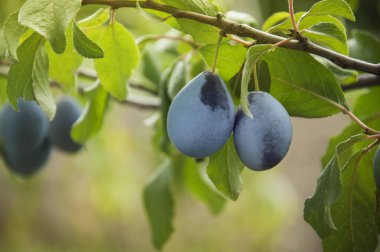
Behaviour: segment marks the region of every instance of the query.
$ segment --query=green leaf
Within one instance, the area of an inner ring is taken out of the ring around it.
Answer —
[[[380,111],[380,88],[378,87],[374,87],[376,88],[372,88],[367,92],[361,95],[356,101],[355,105],[353,109],[353,113],[358,117],[363,120],[364,120],[370,116],[376,114],[378,115]]]
[[[355,105],[353,109],[353,113],[361,120],[370,127],[377,129],[380,128],[380,116],[379,112],[380,108],[380,101],[378,98],[380,95],[380,88],[371,88],[370,91],[362,95],[356,100]],[[352,123],[344,129],[341,133],[334,137],[330,139],[327,150],[322,158],[322,165],[325,166],[335,153],[335,147],[341,142],[353,135],[362,133],[364,130],[355,123]],[[348,156],[352,156],[354,150],[350,150],[352,151],[345,154]]]
[[[318,61],[330,70],[335,76],[341,84],[350,84],[356,82],[358,78],[358,72],[353,70],[348,69],[344,69],[336,65],[329,60],[326,59],[321,57],[315,57]]]
[[[275,50],[266,54],[263,58],[268,64],[270,70],[271,80],[271,86],[270,93],[282,103],[290,115],[309,118],[314,118],[323,117],[338,113],[340,110],[336,108],[336,103],[348,108],[341,88],[334,75],[327,69],[307,53],[298,51],[279,48]]]
[[[17,48],[19,47],[20,43],[21,36],[26,32],[27,28],[19,24],[18,19],[19,12],[14,12],[9,15],[4,23],[4,30],[5,40],[7,45],[9,56],[12,60],[17,61]]]
[[[312,16],[304,16],[306,12],[300,12],[295,14],[295,19],[297,23],[303,16],[302,22],[300,23],[299,24],[299,28],[300,32],[302,32],[320,23],[330,23],[335,25],[340,31],[339,33],[346,34],[346,30],[344,25],[336,18],[332,16],[328,15]],[[268,29],[268,32],[272,33],[277,32],[281,32],[287,34],[288,34],[290,29],[294,29],[290,18],[287,18],[286,20]]]
[[[305,17],[310,16],[331,15],[335,16],[344,17],[348,19],[348,20],[355,21],[355,17],[350,6],[346,1],[342,0],[322,0],[313,5],[309,11],[303,16]],[[300,22],[300,25],[302,22],[303,17]]]
[[[0,106],[6,102],[7,98],[6,90],[7,84],[7,79],[2,76],[0,76]]]
[[[198,165],[194,159],[186,158],[183,167],[183,173],[184,181],[188,190],[198,199],[206,204],[212,214],[219,214],[223,209],[227,200],[218,194],[212,187],[212,185],[208,178],[206,173],[204,169]]]
[[[51,43],[52,47],[56,53],[63,53],[66,45],[65,33],[68,26],[72,19],[75,17],[81,6],[81,0],[28,0],[21,8],[19,14],[18,19],[21,24],[34,30],[43,36]]]
[[[75,51],[73,43],[73,35],[72,26],[69,26],[66,33],[67,44],[66,49],[63,54],[56,54],[51,47],[50,44],[46,45],[50,63],[49,72],[49,77],[56,81],[64,87],[66,91],[74,93],[76,90],[76,71],[80,66],[83,60],[83,58]]]
[[[204,24],[202,24],[198,22],[193,20],[183,19],[179,19],[174,21],[170,18],[167,22],[168,24],[177,29],[191,35],[193,38],[195,42],[202,44],[217,44],[218,39],[220,31],[216,28],[212,26]]]
[[[223,148],[211,156],[209,162],[207,169],[208,176],[212,182],[215,186],[217,190],[227,197],[233,200],[237,200],[242,189],[242,182],[240,174],[244,166],[241,162],[236,151],[233,140],[232,135]]]
[[[157,55],[156,54],[157,52],[153,46],[149,45],[147,46],[146,46],[141,56],[141,71],[143,76],[141,77],[144,79],[144,83],[148,82],[147,85],[148,86],[152,89],[156,89],[160,82],[162,72],[160,68],[160,62]]]
[[[242,110],[248,117],[253,118],[253,116],[249,109],[248,95],[249,91],[248,86],[251,80],[252,75],[254,66],[255,67],[257,67],[257,65],[260,60],[272,47],[272,45],[259,45],[251,47],[250,48],[247,53],[245,62],[242,74],[241,93],[241,96],[240,101]]]
[[[174,64],[165,69],[162,75],[159,85],[159,95],[161,103],[160,106],[160,115],[161,119],[157,128],[156,137],[156,141],[158,146],[161,151],[167,154],[170,154],[170,146],[171,142],[168,135],[167,130],[167,121],[168,111],[171,103],[171,99],[168,95],[167,90],[168,83],[174,67]]]
[[[105,27],[101,27],[89,31],[89,36],[100,45],[104,52],[104,58],[94,60],[96,70],[102,86],[114,97],[121,101],[125,100],[127,96],[127,83],[132,73],[132,70],[137,67],[139,60],[139,51],[133,36],[124,26],[117,22]]]
[[[181,89],[188,83],[190,78],[189,59],[184,59],[186,60],[181,60],[179,61],[175,64],[172,72],[168,82],[167,87],[168,96],[173,100],[174,98]]]
[[[180,0],[182,1],[174,0],[162,0],[160,1],[168,5],[179,9],[182,10],[194,11],[195,12],[212,16],[215,16],[218,12],[219,11],[216,5],[212,4],[210,1],[204,0]]]
[[[78,53],[84,57],[89,58],[102,58],[104,57],[104,53],[101,47],[99,47],[96,43],[86,36],[86,35],[78,26],[74,21],[73,23],[73,43],[75,48]]]
[[[354,30],[352,33],[353,38],[348,41],[349,46],[350,50],[350,56],[355,58],[374,63],[379,63],[380,61],[380,43],[379,41],[375,36],[368,32],[360,30]]]
[[[161,22],[165,20],[154,14],[143,9],[140,4],[140,0],[137,0],[136,3],[136,8],[141,16],[142,17],[148,21],[153,22]]]
[[[144,189],[143,195],[145,208],[147,213],[150,224],[152,240],[156,249],[161,249],[168,240],[174,230],[173,226],[174,210],[174,202],[172,190],[172,164],[170,160],[166,160],[157,171],[150,179]]]
[[[365,151],[358,151],[352,158],[345,168],[341,172],[341,177],[343,186],[341,195],[334,204],[332,208],[332,217],[335,223],[337,230],[323,240],[324,251],[342,252],[351,251],[375,251],[378,239],[375,214],[376,208],[376,200],[375,193],[376,189],[372,172],[372,160],[371,155],[366,155]]]
[[[96,12],[89,16],[84,19],[80,20],[78,23],[79,26],[84,29],[90,29],[98,27],[106,23],[109,19],[109,8],[106,9],[102,8],[101,8],[96,11]]]
[[[356,135],[341,143],[335,148],[335,154],[318,178],[316,190],[312,196],[305,201],[304,214],[304,218],[315,230],[321,238],[324,238],[331,234],[336,229],[331,213],[331,207],[340,195],[342,188],[340,177],[340,170],[344,168],[347,163],[344,157],[344,153],[357,143],[367,139],[365,133],[360,135]]]
[[[1,29],[0,27],[0,59],[3,58],[5,58],[7,49],[6,41],[5,40],[4,29]]]
[[[247,49],[240,45],[231,45],[227,42],[223,42],[220,46],[219,51],[216,68],[218,69],[219,73],[224,81],[227,82],[239,71],[243,63],[247,53]],[[200,48],[199,50],[203,59],[204,59],[210,68],[213,64],[214,58],[215,57],[216,45],[207,45]]]
[[[49,59],[45,47],[41,43],[37,51],[36,56],[34,63],[34,67],[32,77],[32,83],[34,95],[38,103],[41,107],[48,115],[49,119],[53,119],[56,111],[56,106],[55,101],[51,93],[48,72],[49,74]]]
[[[266,19],[262,27],[263,32],[264,31],[268,31],[269,29],[277,24],[282,21],[290,17],[288,12],[278,12],[271,15],[271,16]]]
[[[108,93],[103,87],[99,85],[95,90],[94,94],[89,100],[82,114],[74,124],[71,132],[71,136],[75,141],[79,143],[83,143],[87,141],[91,137],[97,133],[101,129],[103,122],[108,102]]]
[[[23,43],[17,50],[17,54],[19,61],[10,67],[7,88],[7,92],[8,98],[11,104],[16,110],[18,109],[17,98],[22,97],[28,100],[32,100],[36,99],[37,103],[47,112],[49,118],[53,118],[55,113],[55,103],[52,97],[49,86],[48,73],[49,66],[46,52],[43,46],[43,39],[39,34],[35,33],[23,42]]]
[[[302,34],[303,36],[318,44],[328,47],[344,55],[348,55],[348,48],[347,39],[345,31],[340,30],[342,29],[335,24],[331,23],[319,23],[306,30]]]
[[[341,191],[340,172],[338,161],[335,155],[327,166],[318,177],[316,189],[314,193],[311,197],[306,199],[304,209],[304,220],[310,224],[318,234],[322,238],[323,238],[332,233],[336,228],[332,219],[331,212],[331,206],[336,200],[339,196]]]

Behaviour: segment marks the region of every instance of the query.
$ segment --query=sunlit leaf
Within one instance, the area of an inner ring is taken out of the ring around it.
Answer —
[[[68,26],[72,19],[75,17],[81,6],[81,0],[62,0],[58,1],[54,0],[28,0],[21,8],[19,13],[18,20],[21,24],[34,30],[43,36],[51,43],[52,47],[56,53],[61,53],[65,50],[66,44],[65,33]]]
[[[96,29],[89,31],[90,38],[97,42],[104,52],[104,58],[99,59],[95,59],[94,64],[102,86],[113,96],[119,100],[125,100],[127,96],[127,83],[132,73],[132,70],[137,67],[139,60],[139,51],[133,36],[124,26],[117,22],[116,22],[105,27],[100,27]]]
[[[22,35],[26,32],[27,28],[19,24],[18,19],[18,13],[20,12],[14,12],[9,15],[4,23],[4,30],[5,40],[7,45],[8,51],[10,58],[17,61],[17,49],[20,44],[20,39]]]
[[[44,40],[39,34],[35,33],[23,42],[23,43],[17,50],[17,54],[19,61],[10,67],[7,88],[7,93],[9,101],[14,108],[18,109],[17,101],[20,96],[28,100],[32,100],[36,99],[37,103],[47,112],[49,118],[53,118],[55,113],[55,103],[52,97],[49,86],[48,73],[49,66],[48,59],[44,46]]]

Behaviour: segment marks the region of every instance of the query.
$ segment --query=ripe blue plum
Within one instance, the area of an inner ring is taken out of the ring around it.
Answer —
[[[18,100],[19,112],[17,112],[8,104],[5,105],[1,113],[0,123],[0,127],[4,148],[9,152],[28,152],[37,148],[45,139],[48,133],[48,118],[35,101],[27,101],[20,99]]]
[[[49,141],[46,138],[41,144],[34,149],[26,151],[11,151],[6,148],[5,150],[4,157],[5,162],[9,170],[14,173],[23,176],[30,176],[43,167],[43,166],[47,161],[50,155],[51,150],[51,146]]]
[[[290,146],[292,138],[292,126],[290,118],[284,107],[272,96],[265,92],[252,92],[248,94],[249,105],[249,109],[253,115],[253,119],[249,118],[241,109],[237,112],[235,121],[234,132],[234,141],[238,155],[243,163],[250,169],[259,171],[269,169],[277,165],[285,156]]]
[[[201,73],[188,83],[177,95],[173,100],[168,112],[167,128],[169,137],[179,151],[189,156],[197,158],[202,158],[211,155],[220,149],[227,141],[233,129],[235,112],[233,102],[224,82],[218,75],[208,71]]]
[[[373,162],[373,169],[374,177],[377,189],[380,190],[380,148],[378,148],[375,155]]]
[[[57,109],[55,117],[50,124],[49,133],[49,138],[52,144],[53,145],[64,151],[73,153],[78,151],[81,149],[82,145],[73,141],[70,134],[72,126],[79,117],[81,113],[81,109],[77,103],[72,98],[64,97],[59,101],[57,105]]]

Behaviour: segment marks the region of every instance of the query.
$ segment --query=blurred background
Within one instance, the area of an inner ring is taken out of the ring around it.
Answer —
[[[70,156],[55,150],[44,169],[29,179],[20,181],[12,177],[1,161],[0,164],[0,251],[9,252],[92,251],[129,251],[143,252],[155,251],[150,241],[150,231],[142,200],[142,190],[149,177],[160,163],[160,158],[152,146],[153,130],[145,124],[146,119],[153,115],[155,111],[147,111],[113,103],[107,115],[102,131],[91,140],[79,154]],[[313,193],[320,168],[320,158],[324,152],[330,137],[338,133],[350,121],[342,115],[318,120],[294,119],[294,139],[289,153],[283,162],[274,169],[260,173],[244,169],[243,174],[244,190],[237,202],[228,202],[223,212],[214,217],[205,206],[188,194],[178,192],[174,222],[175,232],[163,250],[174,252],[216,251],[220,252],[241,251],[322,251],[320,240],[309,225],[303,221],[303,200]],[[245,11],[256,17],[260,25],[267,16],[277,11],[287,11],[287,0],[239,0],[217,0],[225,10]],[[349,28],[363,28],[379,35],[380,6],[377,0],[349,1],[356,10],[357,22],[347,24]],[[163,24],[150,22],[141,18],[137,11],[120,9],[117,13],[117,19],[124,23],[137,37],[152,33],[164,33],[170,28]],[[0,0],[0,25],[9,13],[18,9],[24,1],[20,0]],[[295,1],[295,11],[307,10],[316,0]],[[97,8],[91,6],[83,9],[80,16],[86,16]],[[348,100],[354,100],[356,93],[349,93]]]

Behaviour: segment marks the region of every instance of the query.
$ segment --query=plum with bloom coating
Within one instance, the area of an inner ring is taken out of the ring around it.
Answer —
[[[169,138],[179,151],[189,156],[197,158],[202,158],[211,155],[223,147],[232,132],[235,112],[233,102],[224,82],[220,77],[209,71],[206,71],[201,73],[188,83],[177,95],[173,100],[168,113],[167,127]]]
[[[249,168],[257,171],[270,169],[278,164],[285,156],[290,146],[292,138],[292,126],[290,118],[287,112],[280,102],[279,102],[272,96],[265,92],[252,92],[248,94],[249,108],[253,116],[253,120],[249,117],[240,109],[236,115],[234,130],[234,141],[238,155],[244,164]]]

